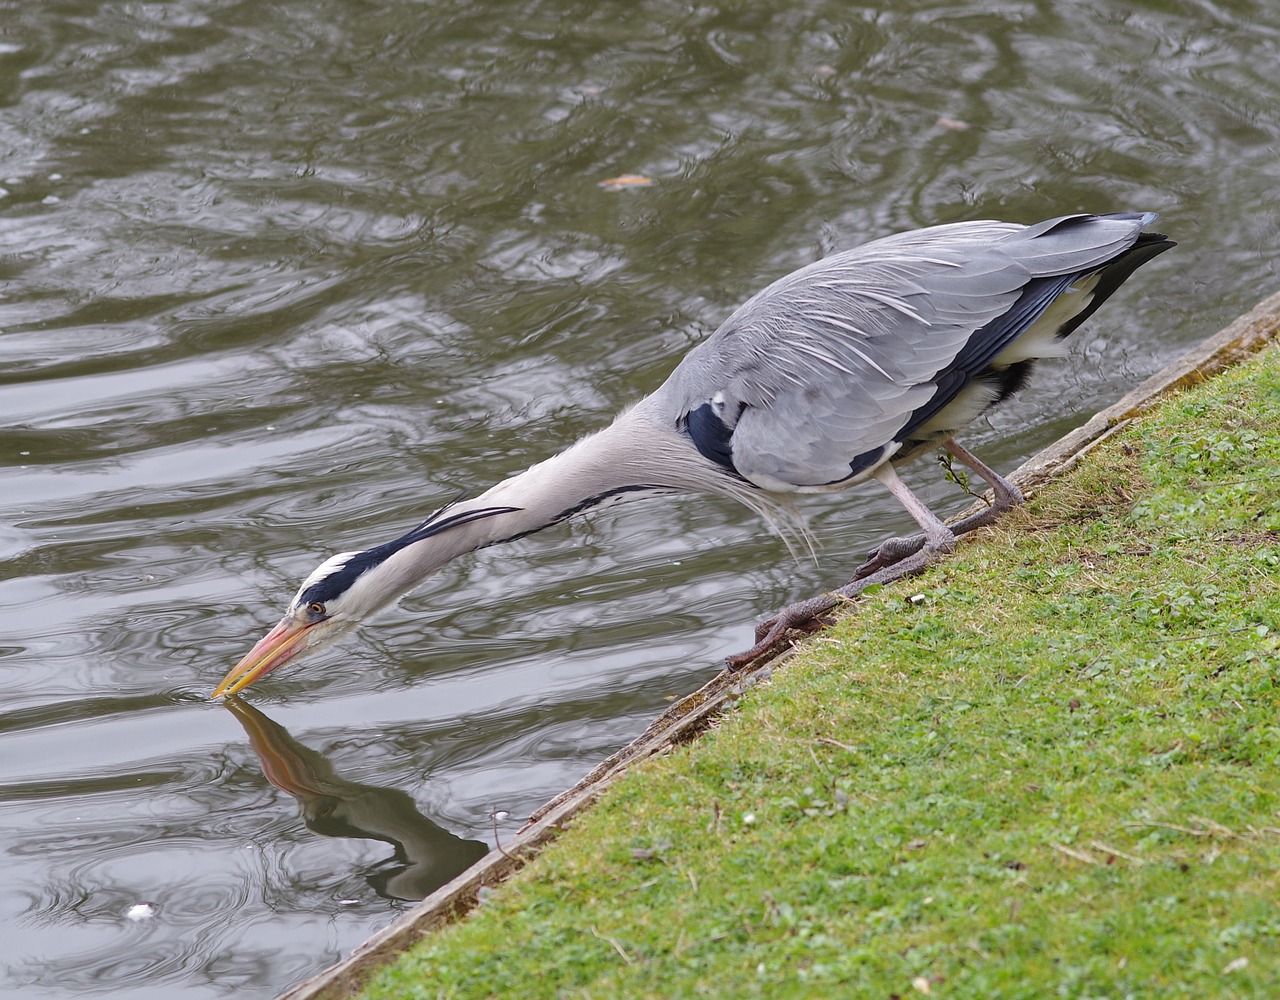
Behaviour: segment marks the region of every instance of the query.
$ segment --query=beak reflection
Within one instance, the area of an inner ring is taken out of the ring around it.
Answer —
[[[420,813],[411,795],[397,789],[359,783],[342,778],[324,755],[295,741],[285,729],[239,699],[231,696],[224,703],[244,728],[268,782],[297,799],[306,827],[322,836],[378,840],[392,845],[395,853],[365,877],[379,896],[410,901],[422,899],[472,865],[489,851],[486,843],[457,837]]]

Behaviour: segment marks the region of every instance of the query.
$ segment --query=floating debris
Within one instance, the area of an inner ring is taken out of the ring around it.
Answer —
[[[654,183],[652,179],[642,175],[626,174],[600,181],[598,186],[609,191],[617,191],[639,186],[649,186]]]

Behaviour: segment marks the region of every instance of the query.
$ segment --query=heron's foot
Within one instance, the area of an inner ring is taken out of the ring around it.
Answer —
[[[851,582],[861,580],[883,569],[887,568],[916,553],[926,546],[928,540],[924,533],[906,537],[891,537],[869,552],[865,561],[854,571]]]
[[[856,577],[847,584],[826,594],[790,605],[759,625],[755,632],[756,643],[751,649],[726,659],[728,669],[735,671],[776,656],[784,649],[793,630],[815,632],[831,623],[828,613],[840,603],[857,597],[869,586],[887,583],[917,574],[953,547],[954,536],[922,541],[914,551],[889,565],[862,577]]]
[[[956,539],[980,527],[985,527],[994,523],[1002,513],[1014,505],[1022,502],[1021,492],[1011,483],[1002,495],[1003,505],[992,505],[948,526],[950,541],[941,531],[934,543],[923,533],[905,537],[891,537],[869,552],[866,561],[854,571],[851,582],[863,579],[881,570],[892,566],[931,545],[938,551],[948,551]]]
[[[729,670],[737,671],[758,661],[771,658],[781,652],[791,631],[815,632],[830,624],[831,620],[824,616],[837,604],[837,599],[831,595],[824,595],[791,604],[757,626],[755,632],[755,645],[745,652],[725,658]]]

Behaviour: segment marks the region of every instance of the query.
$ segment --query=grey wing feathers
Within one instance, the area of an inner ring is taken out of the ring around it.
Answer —
[[[708,340],[691,352],[664,386],[683,413],[701,417],[688,423],[699,450],[723,463],[731,455],[732,470],[765,489],[813,488],[844,481],[890,457],[904,424],[939,391],[934,380],[966,350],[975,351],[974,336],[1010,311],[1033,279],[1094,271],[1131,247],[1151,215],[1069,216],[1031,226],[994,222],[959,223],[891,236],[818,261],[775,282],[737,309]],[[714,449],[705,448],[700,437],[710,425],[723,438]],[[1002,333],[1013,340],[1027,327]]]
[[[1016,255],[1032,276],[1045,276],[1087,271],[1113,258],[1134,244],[1142,228],[1155,220],[1155,213],[1127,213],[1104,216],[1068,216],[1050,220],[1028,227],[1008,241],[1007,249]],[[1089,220],[1083,226],[1080,220]]]

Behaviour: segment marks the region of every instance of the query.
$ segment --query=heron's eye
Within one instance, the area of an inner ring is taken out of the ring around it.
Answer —
[[[307,610],[311,615],[318,616],[324,616],[326,613],[326,608],[324,604],[317,602],[312,602],[307,606]]]

